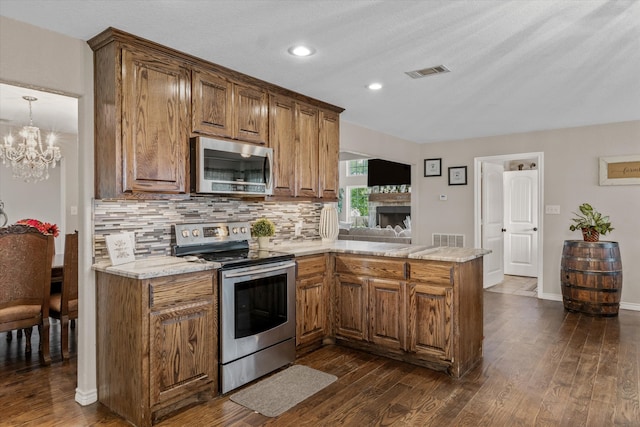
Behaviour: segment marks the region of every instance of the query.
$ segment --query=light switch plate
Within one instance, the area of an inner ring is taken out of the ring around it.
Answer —
[[[439,200],[442,201],[447,201],[448,199],[447,195],[445,194],[440,194],[439,196]]]
[[[558,205],[545,205],[545,214],[560,214],[560,206]]]

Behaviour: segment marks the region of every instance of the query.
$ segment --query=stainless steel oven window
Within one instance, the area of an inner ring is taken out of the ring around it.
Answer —
[[[243,338],[249,336],[258,334],[283,324],[288,321],[287,304],[287,274],[281,274],[274,276],[235,283],[235,306],[234,310],[235,324],[235,339]]]

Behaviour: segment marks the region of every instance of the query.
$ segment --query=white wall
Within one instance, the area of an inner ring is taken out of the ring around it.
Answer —
[[[92,257],[91,201],[93,192],[93,54],[86,42],[0,16],[0,81],[60,93],[77,97],[79,125],[78,146],[79,171],[78,188],[78,207],[77,228],[80,232],[79,255],[78,381],[75,400],[85,405],[97,401],[96,373],[95,314],[95,295],[94,276],[91,269]]]
[[[603,213],[610,215],[615,230],[601,239],[619,242],[623,264],[623,279],[622,302],[633,308],[640,309],[640,264],[635,260],[640,260],[640,222],[637,215],[640,210],[640,185],[614,186],[599,186],[599,157],[640,154],[640,121],[618,123],[482,138],[421,145],[421,158],[442,158],[443,177],[421,178],[419,187],[413,189],[421,195],[419,209],[421,221],[420,233],[425,241],[434,232],[462,233],[467,236],[467,247],[473,244],[474,222],[474,158],[479,157],[530,152],[544,152],[544,204],[561,206],[561,215],[545,215],[543,219],[544,263],[543,294],[561,296],[560,275],[563,240],[581,239],[580,233],[568,230],[572,214],[582,202],[587,202]],[[462,165],[468,166],[468,186],[447,186],[447,167]],[[438,199],[440,194],[448,194],[448,201],[441,203]]]

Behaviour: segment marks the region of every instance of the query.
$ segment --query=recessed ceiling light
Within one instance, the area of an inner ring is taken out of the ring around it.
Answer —
[[[288,52],[292,55],[300,57],[304,57],[313,55],[315,53],[315,49],[312,48],[307,46],[301,45],[296,45],[296,46],[289,47]]]
[[[367,88],[371,90],[380,90],[382,88],[382,84],[380,83],[375,82],[368,85]]]

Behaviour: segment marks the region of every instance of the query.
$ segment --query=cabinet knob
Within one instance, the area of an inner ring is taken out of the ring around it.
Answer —
[[[506,232],[507,230],[504,228],[501,229],[502,232]]]
[[[534,226],[533,231],[537,231],[538,229],[539,228],[535,227]]]

